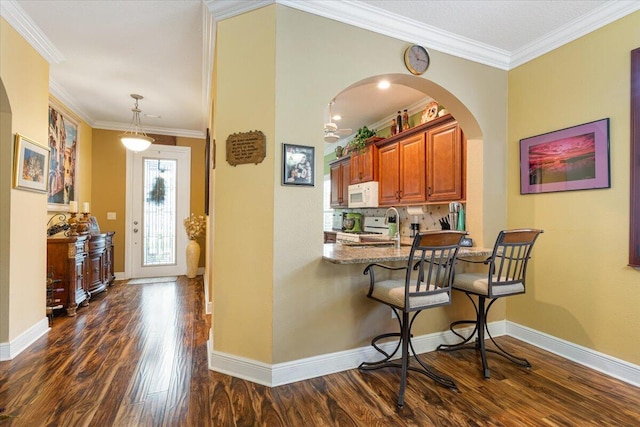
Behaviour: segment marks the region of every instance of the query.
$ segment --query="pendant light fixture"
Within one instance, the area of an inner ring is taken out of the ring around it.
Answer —
[[[146,135],[142,128],[140,117],[141,111],[138,106],[138,101],[144,98],[143,96],[136,94],[129,95],[135,100],[135,105],[131,110],[133,113],[132,128],[119,136],[121,141],[126,148],[132,151],[137,152],[146,150],[154,141],[154,139]]]

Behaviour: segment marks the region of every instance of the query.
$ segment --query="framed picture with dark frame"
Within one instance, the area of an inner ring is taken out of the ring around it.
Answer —
[[[49,146],[50,152],[48,186],[48,211],[68,212],[70,201],[78,200],[78,181],[77,170],[79,155],[79,122],[61,105],[54,100],[50,98],[49,111]]]
[[[610,188],[609,122],[609,118],[595,121],[520,140],[520,174],[521,194],[526,194],[593,189]]]
[[[313,147],[283,143],[283,158],[282,185],[290,185],[315,186],[315,148]]]
[[[19,134],[15,134],[15,141],[14,178],[14,187],[18,189],[46,193],[48,189],[49,161],[50,153],[49,149]]]

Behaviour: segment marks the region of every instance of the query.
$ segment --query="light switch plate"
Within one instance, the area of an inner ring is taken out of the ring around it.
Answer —
[[[107,212],[107,220],[116,220],[116,212]]]

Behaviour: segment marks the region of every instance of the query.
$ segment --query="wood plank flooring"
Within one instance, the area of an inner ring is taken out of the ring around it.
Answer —
[[[210,318],[204,314],[202,281],[181,276],[176,283],[132,285],[117,281],[108,291],[93,298],[89,306],[79,309],[77,317],[56,316],[51,331],[12,361],[0,362],[0,426],[387,426],[640,426],[640,389],[508,337],[500,337],[499,341],[505,348],[529,359],[533,366],[531,370],[523,369],[493,355],[489,359],[492,378],[485,381],[481,376],[479,361],[474,352],[430,353],[422,357],[435,368],[454,377],[460,387],[457,393],[410,371],[404,409],[397,411],[395,405],[400,375],[397,370],[380,370],[372,372],[349,371],[271,388],[207,370],[207,343]]]

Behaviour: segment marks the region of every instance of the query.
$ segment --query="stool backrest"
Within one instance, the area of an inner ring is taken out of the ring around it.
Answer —
[[[405,307],[413,307],[417,309],[414,304],[410,304],[411,299],[442,293],[448,293],[448,303],[450,303],[450,295],[454,269],[461,241],[468,233],[465,231],[443,230],[441,231],[429,231],[417,234],[414,239],[408,263],[405,286]]]
[[[533,229],[515,229],[511,230],[504,230],[499,233],[489,262],[490,266],[488,281],[488,295],[490,298],[507,294],[524,293],[527,267],[533,245],[543,230]],[[517,292],[513,291],[517,288]]]

